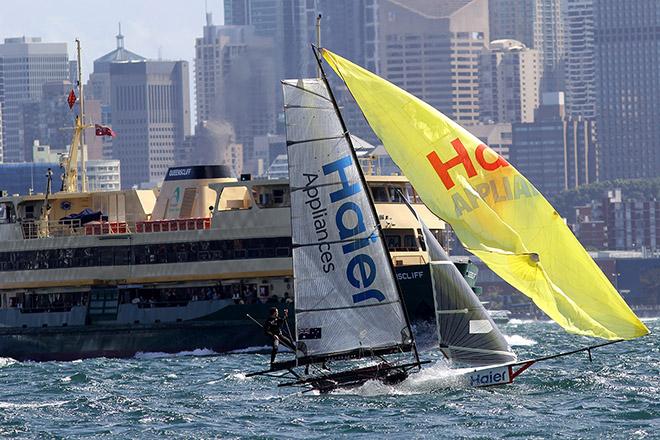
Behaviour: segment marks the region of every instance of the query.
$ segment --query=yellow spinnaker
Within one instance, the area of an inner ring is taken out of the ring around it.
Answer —
[[[394,161],[409,179],[427,206],[439,217],[450,223],[463,245],[506,281],[529,297],[549,316],[569,332],[609,339],[628,339],[646,335],[649,331],[635,315],[568,228],[555,210],[527,179],[495,152],[466,130],[426,103],[374,74],[327,50],[322,50],[323,57],[344,81],[372,127]]]

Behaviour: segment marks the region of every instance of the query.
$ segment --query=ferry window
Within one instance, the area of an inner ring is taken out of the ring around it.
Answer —
[[[26,205],[25,208],[25,218],[28,219],[33,219],[34,217],[34,205]]]
[[[385,233],[385,237],[387,241],[387,245],[390,250],[394,250],[400,248],[401,246],[401,238],[399,235],[389,234]]]
[[[396,203],[403,203],[400,193],[401,188],[397,186],[390,186],[392,187],[388,187],[388,188],[390,195],[390,201]]]
[[[274,189],[273,192],[273,200],[275,204],[283,204],[284,202],[284,190],[280,189]]]
[[[416,240],[414,235],[405,235],[404,238],[404,247],[407,248],[412,251],[417,250],[418,246],[417,245]]]
[[[372,186],[371,189],[372,195],[374,202],[389,202],[389,200],[386,188],[382,186]]]

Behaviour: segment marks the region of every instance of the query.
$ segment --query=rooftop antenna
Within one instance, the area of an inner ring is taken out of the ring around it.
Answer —
[[[122,35],[121,28],[121,24],[119,21],[118,26],[118,33],[116,37],[117,41],[117,48],[119,49],[124,47],[124,36]]]
[[[208,2],[209,1],[205,0],[205,7],[206,25],[208,26],[212,26],[212,14],[208,9]]]

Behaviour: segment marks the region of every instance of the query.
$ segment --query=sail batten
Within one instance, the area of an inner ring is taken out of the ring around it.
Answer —
[[[283,80],[291,202],[291,212],[296,322],[297,358],[302,359],[330,358],[344,352],[359,357],[361,353],[410,351],[412,343],[412,334],[407,322],[387,253],[381,242],[383,238],[367,194],[367,189],[336,109],[325,105],[333,100],[322,79]]]

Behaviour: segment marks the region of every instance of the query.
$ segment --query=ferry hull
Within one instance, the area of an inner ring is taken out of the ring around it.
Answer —
[[[261,328],[247,317],[247,313],[260,322],[265,321],[271,307],[286,308],[287,304],[273,303],[245,305],[229,305],[217,311],[193,320],[169,323],[135,324],[99,323],[77,326],[57,326],[18,328],[0,328],[0,357],[7,357],[22,361],[68,361],[85,358],[102,357],[128,358],[142,352],[176,353],[201,349],[206,349],[221,353],[253,347],[265,347],[270,341]],[[433,317],[433,300],[431,295],[429,270],[427,265],[398,266],[396,270],[411,320],[427,320]],[[293,331],[293,309],[290,313],[290,327]]]

